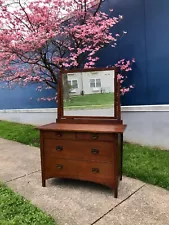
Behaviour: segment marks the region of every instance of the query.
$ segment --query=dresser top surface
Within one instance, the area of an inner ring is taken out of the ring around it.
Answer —
[[[126,127],[126,125],[120,124],[109,124],[111,125],[103,124],[78,124],[60,123],[52,123],[50,124],[45,125],[38,127],[37,128],[37,129],[47,131],[67,131],[82,132],[86,132],[103,133],[123,133]]]

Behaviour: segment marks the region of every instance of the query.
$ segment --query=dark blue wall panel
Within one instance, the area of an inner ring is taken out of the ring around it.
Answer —
[[[145,31],[145,9],[143,0],[127,0],[129,1],[123,0],[108,0],[104,2],[103,9],[106,13],[110,9],[114,8],[113,16],[123,15],[123,20],[117,25],[111,31],[122,33],[123,31],[127,31],[127,33],[118,43],[117,48],[111,48],[109,47],[103,50],[100,55],[100,61],[98,65],[99,67],[103,67],[109,65],[114,65],[118,60],[123,59],[131,60],[132,58],[136,58],[136,63],[133,67],[133,71],[129,73],[127,81],[125,85],[133,84],[136,87],[122,97],[122,105],[130,105],[149,104],[147,98],[148,88],[147,84],[146,61],[146,54]]]
[[[135,88],[124,96],[122,98],[122,105],[140,105],[163,104],[168,104],[169,102],[168,90],[169,82],[169,50],[168,46],[169,34],[168,24],[169,18],[169,0],[163,0],[161,1],[157,0],[107,0],[104,4],[104,9],[106,12],[109,8],[113,8],[116,15],[120,14],[124,16],[123,21],[118,26],[117,31],[122,30],[126,30],[128,33],[120,42],[117,48],[113,50],[106,49],[102,52],[100,65],[104,66],[115,63],[118,59],[125,58],[130,60],[133,56],[136,60],[136,63],[133,68],[133,70],[128,77],[128,84],[134,84]]]
[[[14,89],[4,88],[5,89],[0,88],[0,109],[20,109],[39,108],[55,108],[56,106],[56,102],[54,101],[49,101],[51,102],[45,101],[38,101],[38,98],[42,97],[53,96],[54,96],[54,91],[52,90],[47,90],[42,92],[36,91],[36,86],[34,85],[30,85],[32,86],[22,87],[15,87]]]
[[[145,23],[144,0],[130,0],[126,1],[124,0],[119,2],[118,10],[124,17],[120,24],[121,30],[127,30],[127,35],[122,38],[119,44],[117,51],[119,51],[120,58],[130,59],[135,58],[137,63],[133,67],[133,71],[128,75],[128,79],[126,85],[132,84],[136,87],[122,97],[122,105],[133,105],[148,104],[147,93],[147,84],[146,61],[146,54],[145,31]]]
[[[169,96],[168,92],[169,82],[169,43],[168,45],[169,39],[169,0],[145,0],[146,16],[146,38],[147,60],[148,86],[148,90],[149,100],[151,104],[169,104]]]

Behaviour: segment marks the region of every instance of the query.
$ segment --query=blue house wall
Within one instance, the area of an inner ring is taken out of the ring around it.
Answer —
[[[3,109],[23,109],[42,108],[56,108],[56,101],[44,101],[42,100],[38,101],[39,98],[44,97],[54,96],[55,93],[54,90],[48,90],[41,92],[37,91],[36,89],[36,85],[29,85],[31,86],[22,87],[18,87],[18,86],[13,89],[5,88],[0,88],[0,110]]]
[[[119,24],[117,29],[127,31],[128,33],[120,42],[115,51],[105,50],[105,57],[101,64],[103,66],[107,64],[107,60],[110,64],[112,58],[117,60],[122,58],[131,59],[133,56],[136,60],[136,63],[133,68],[133,70],[129,77],[128,82],[135,85],[135,88],[129,93],[122,97],[122,105],[147,105],[168,104],[169,102],[168,88],[169,84],[169,46],[168,48],[169,32],[168,24],[169,18],[169,1],[167,0],[118,0],[107,0],[104,4],[104,11],[106,11],[110,8],[113,8],[115,13],[123,15],[124,17],[123,21]],[[113,58],[115,54],[117,56]]]
[[[169,0],[105,0],[103,6],[103,10],[107,12],[111,8],[115,9],[112,15],[122,15],[125,17],[116,28],[116,32],[125,30],[129,33],[120,41],[116,49],[108,48],[105,49],[101,52],[100,57],[99,67],[103,67],[108,65],[112,65],[118,60],[123,58],[130,59],[134,57],[136,60],[133,70],[130,74],[127,82],[130,84],[134,84],[135,88],[124,96],[122,98],[122,105],[145,105],[168,104],[169,102],[168,90],[169,82],[169,46],[168,48],[169,32],[168,24],[169,18]],[[49,102],[37,101],[37,98],[49,95],[48,91],[41,93],[37,92],[33,86],[22,88],[18,87],[13,90],[5,89],[0,89],[0,109],[29,108],[41,108],[56,107],[56,102]]]

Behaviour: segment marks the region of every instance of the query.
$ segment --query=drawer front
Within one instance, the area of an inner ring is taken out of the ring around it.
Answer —
[[[44,134],[44,138],[48,138],[60,140],[65,140],[63,139],[68,140],[74,140],[76,139],[76,135],[75,132],[58,131],[44,131],[43,136]]]
[[[55,157],[46,157],[45,160],[45,175],[48,177],[52,175],[53,177],[59,175],[68,176],[77,176],[78,166],[79,168],[78,160],[77,163],[71,160],[60,159]]]
[[[108,133],[77,133],[77,140],[81,140],[96,141],[106,141],[115,142],[116,138],[116,134]]]
[[[113,179],[115,176],[114,177],[114,172],[113,165],[110,163],[105,163],[89,162],[70,160],[54,158],[50,159],[51,158],[46,158],[45,163],[45,173],[46,177],[56,176],[71,177],[75,177],[79,179],[94,180],[102,179],[107,180]]]
[[[106,142],[93,142],[71,141],[63,140],[45,139],[44,143],[44,147],[45,157],[47,156],[54,157],[72,159],[87,160],[91,161],[92,160],[96,161],[109,162],[113,161],[114,151],[116,150],[116,146],[114,143]]]

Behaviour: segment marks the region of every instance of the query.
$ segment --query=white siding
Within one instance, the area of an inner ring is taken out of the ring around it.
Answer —
[[[71,94],[80,95],[81,94],[82,86],[81,77],[81,73],[70,73],[72,74],[68,74],[68,81],[75,80],[77,80],[78,86],[78,87],[76,90],[75,88],[76,92]]]
[[[94,88],[90,87],[90,79],[100,79],[101,81],[101,87],[98,87],[98,92],[102,92],[101,91],[102,88],[103,92],[109,93],[110,92],[114,92],[114,72],[113,70],[111,71],[102,71],[90,72],[76,73],[68,74],[68,81],[73,80],[77,80],[78,82],[78,88],[77,88],[75,93],[73,93],[71,94],[79,95],[83,89],[85,94],[90,94],[95,93]]]

